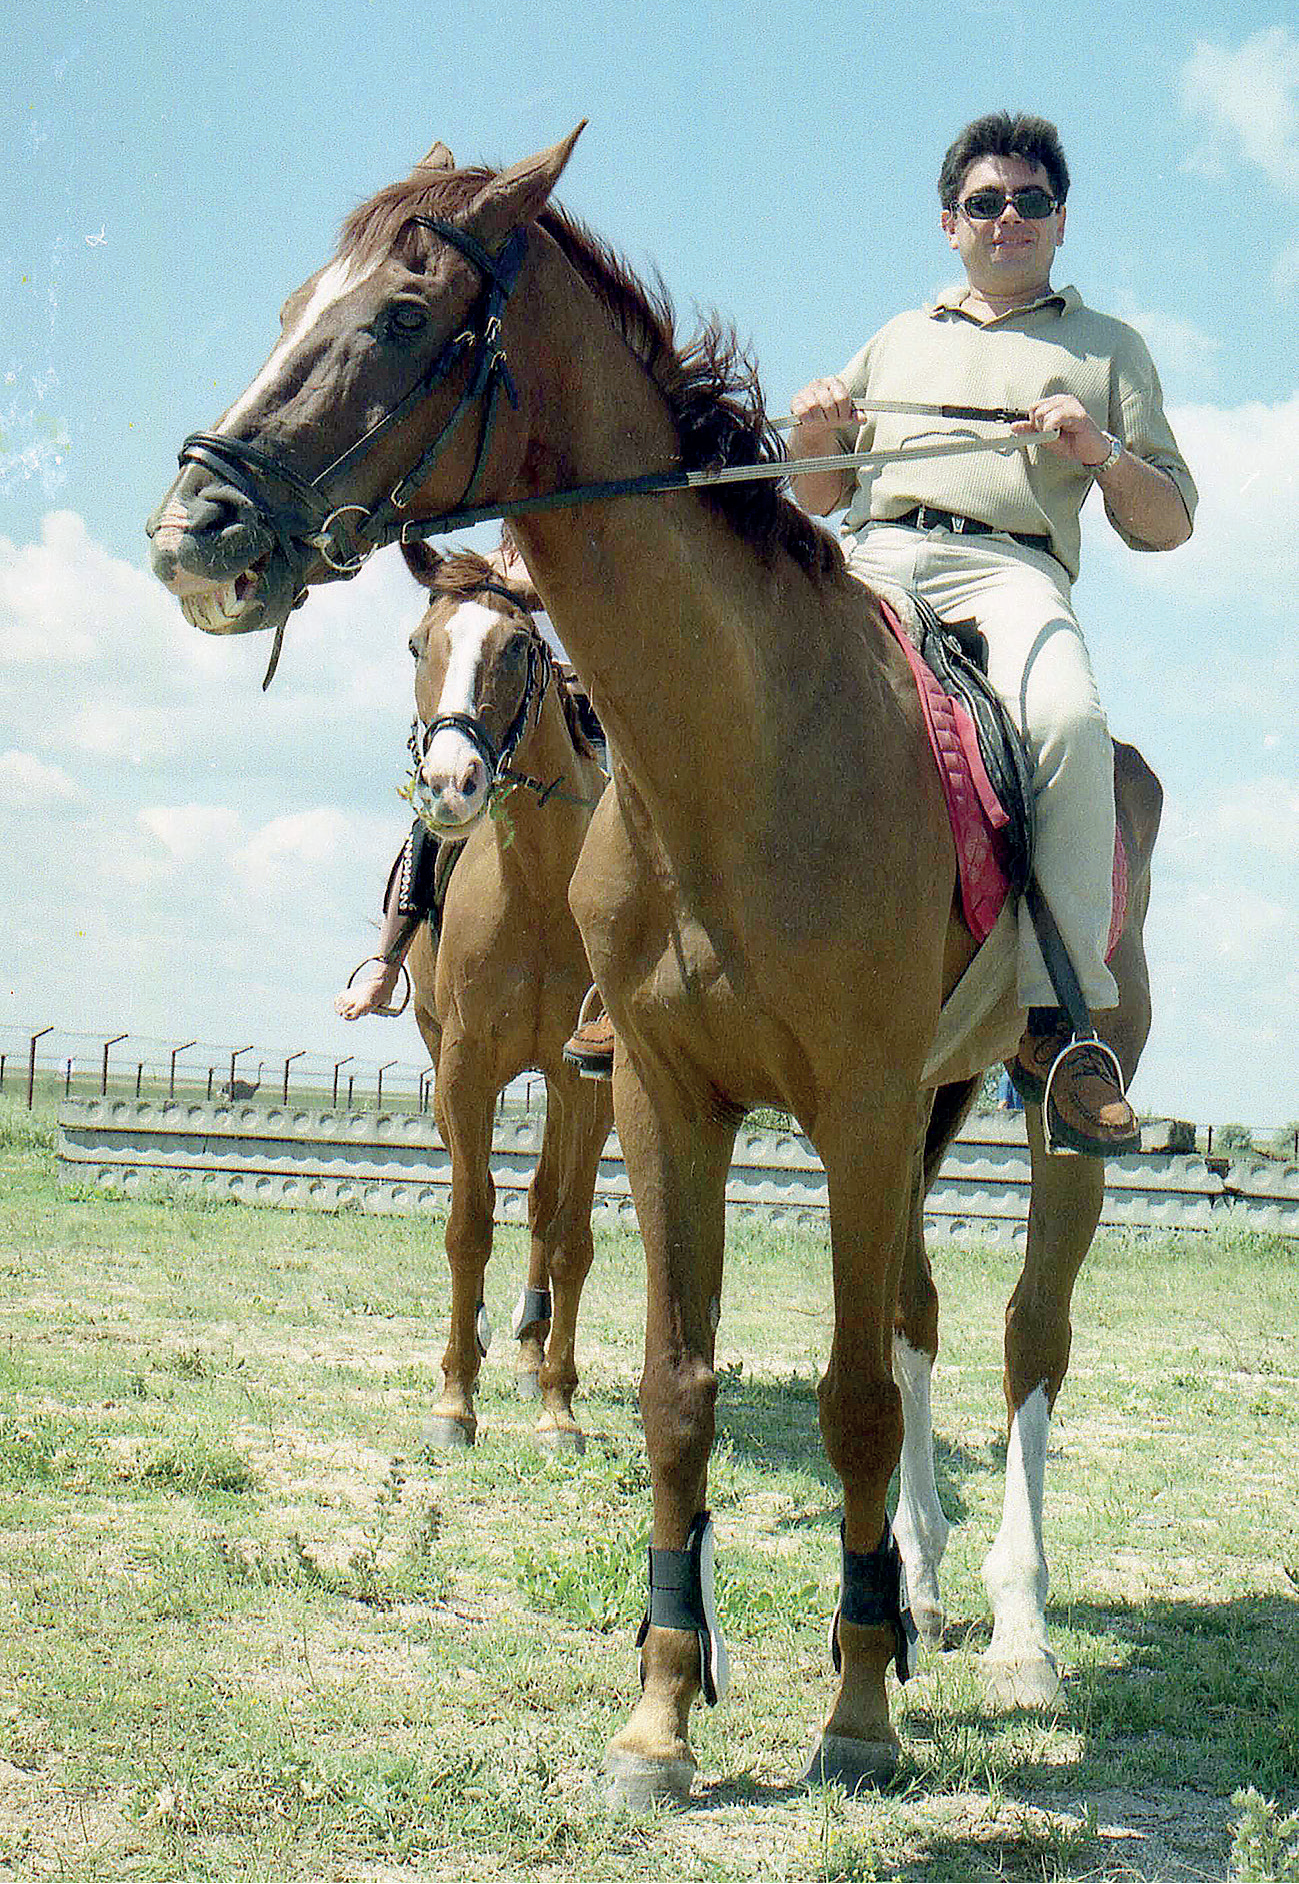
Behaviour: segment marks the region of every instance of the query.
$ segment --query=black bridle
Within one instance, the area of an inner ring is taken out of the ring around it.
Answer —
[[[468,325],[446,342],[414,385],[358,439],[309,482],[266,449],[216,433],[194,433],[184,440],[179,456],[181,468],[195,463],[232,486],[253,507],[292,570],[299,563],[302,546],[317,552],[338,577],[354,576],[373,550],[399,540],[407,524],[403,512],[472,406],[482,404],[476,459],[455,512],[468,508],[488,461],[501,389],[517,410],[518,396],[500,340],[502,318],[527,252],[526,229],[515,229],[495,256],[465,230],[439,218],[418,216],[411,221],[434,231],[477,269],[483,285]],[[407,417],[468,358],[471,365],[463,392],[443,428],[386,496],[373,506],[337,500],[337,485],[387,434]],[[284,624],[280,625],[264,685],[268,685],[278,659]],[[306,598],[305,587],[294,597],[294,609]]]

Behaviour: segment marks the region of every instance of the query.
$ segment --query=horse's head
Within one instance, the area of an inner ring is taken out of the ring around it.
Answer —
[[[422,542],[402,546],[407,565],[433,598],[409,642],[416,661],[412,800],[423,819],[441,835],[463,836],[486,811],[495,784],[508,774],[511,759],[537,722],[551,671],[551,658],[531,613],[541,603],[526,576],[502,576],[495,566],[471,552],[443,558]]]
[[[454,170],[449,152],[438,145],[405,181],[389,187],[347,219],[336,257],[288,298],[282,313],[280,338],[259,374],[209,433],[195,434],[183,445],[180,474],[148,524],[154,571],[179,599],[192,624],[212,634],[280,628],[312,583],[352,575],[373,547],[399,539],[405,522],[436,517],[464,502],[467,491],[502,490],[517,468],[526,442],[522,428],[496,424],[502,402],[519,396],[506,359],[512,314],[510,295],[527,256],[526,227],[545,205],[580,129],[557,146],[502,173]]]

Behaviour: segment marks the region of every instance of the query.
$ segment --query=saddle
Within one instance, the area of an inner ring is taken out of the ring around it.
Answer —
[[[1034,880],[1035,826],[1031,763],[1024,742],[1006,707],[987,679],[986,640],[973,623],[943,621],[924,598],[891,586],[880,597],[883,612],[912,669],[940,777],[956,847],[963,917],[976,941],[983,942],[992,929],[1008,895],[1027,896],[1036,927],[1053,926]],[[1121,834],[1117,829],[1109,952],[1117,942],[1126,910],[1127,862]],[[1061,951],[1044,938],[1044,955],[1063,1007],[1072,1013],[1081,998],[1060,987],[1073,973]]]

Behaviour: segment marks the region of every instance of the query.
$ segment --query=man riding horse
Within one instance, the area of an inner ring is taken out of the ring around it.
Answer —
[[[939,178],[942,229],[964,265],[967,283],[886,324],[836,376],[815,379],[793,398],[792,458],[851,451],[893,452],[918,443],[914,417],[878,408],[924,400],[964,407],[960,416],[927,419],[922,442],[970,431],[969,407],[1020,412],[1014,431],[1042,435],[1042,451],[951,456],[909,455],[882,469],[814,472],[793,478],[794,493],[814,515],[846,508],[842,542],[851,572],[867,583],[894,584],[925,597],[942,617],[975,621],[987,645],[990,678],[1026,740],[1034,770],[1036,876],[1088,1009],[1113,1008],[1118,992],[1104,955],[1110,933],[1115,833],[1113,747],[1070,596],[1079,561],[1081,504],[1095,481],[1112,524],[1134,550],[1173,549],[1190,536],[1197,492],[1164,415],[1159,380],[1144,344],[1131,327],[1086,307],[1075,289],[1050,287],[1051,262],[1064,237],[1069,176],[1056,128],[1044,119],[1002,112],[981,118],[964,129],[946,154]],[[1064,1143],[1102,1157],[1136,1147],[1137,1122],[1110,1054],[1084,1040],[1061,1059],[1074,1031],[1046,966],[1033,919],[1022,911],[1017,990],[1030,1019],[1012,1074],[1025,1099],[1042,1101],[1050,1073],[1052,1121]],[[567,1053],[590,1073],[612,1065],[612,1032],[603,1016],[577,1030]]]
[[[1036,874],[1089,1009],[1111,1009],[1118,996],[1104,953],[1110,930],[1115,825],[1113,748],[1070,593],[1078,568],[1081,506],[1094,481],[1100,487],[1110,523],[1134,550],[1173,549],[1190,536],[1197,492],[1163,413],[1159,379],[1141,338],[1125,324],[1087,308],[1074,288],[1051,288],[1052,261],[1064,238],[1069,174],[1055,127],[1041,118],[1003,113],[982,117],[963,130],[946,154],[939,177],[942,229],[964,265],[966,284],[888,322],[835,377],[815,379],[793,399],[793,458],[852,449],[886,451],[915,441],[915,418],[869,410],[859,424],[854,405],[925,400],[1019,409],[1016,432],[1042,434],[1041,451],[907,459],[876,471],[810,473],[794,480],[795,495],[816,515],[847,507],[841,532],[850,571],[867,583],[883,579],[922,595],[947,619],[974,619],[988,646],[989,677],[1026,739],[1034,769]],[[1052,1084],[1052,1100],[1074,1145],[1102,1156],[1132,1147],[1137,1123],[1109,1057],[1083,1046],[1065,1057]],[[1011,1073],[1024,1098],[1040,1102],[1048,1075],[1071,1035],[1030,917],[1021,911],[1017,990],[1030,1022]],[[926,440],[969,423],[934,419],[925,423]]]

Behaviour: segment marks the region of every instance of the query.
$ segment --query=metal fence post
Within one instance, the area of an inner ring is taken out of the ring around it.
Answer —
[[[122,1033],[111,1038],[105,1042],[103,1050],[101,1082],[101,1096],[106,1096],[108,1072],[109,1050],[111,1046],[124,1040],[128,1037],[128,1033]]]
[[[53,1031],[53,1025],[44,1028],[31,1036],[30,1042],[27,1093],[27,1108],[29,1112],[33,1107],[34,1081],[36,1053],[36,1044],[38,1040]]]
[[[174,1098],[176,1059],[180,1053],[198,1043],[194,1040],[190,1040],[172,1049],[170,1057],[169,1088],[168,1096],[169,1100]]]

